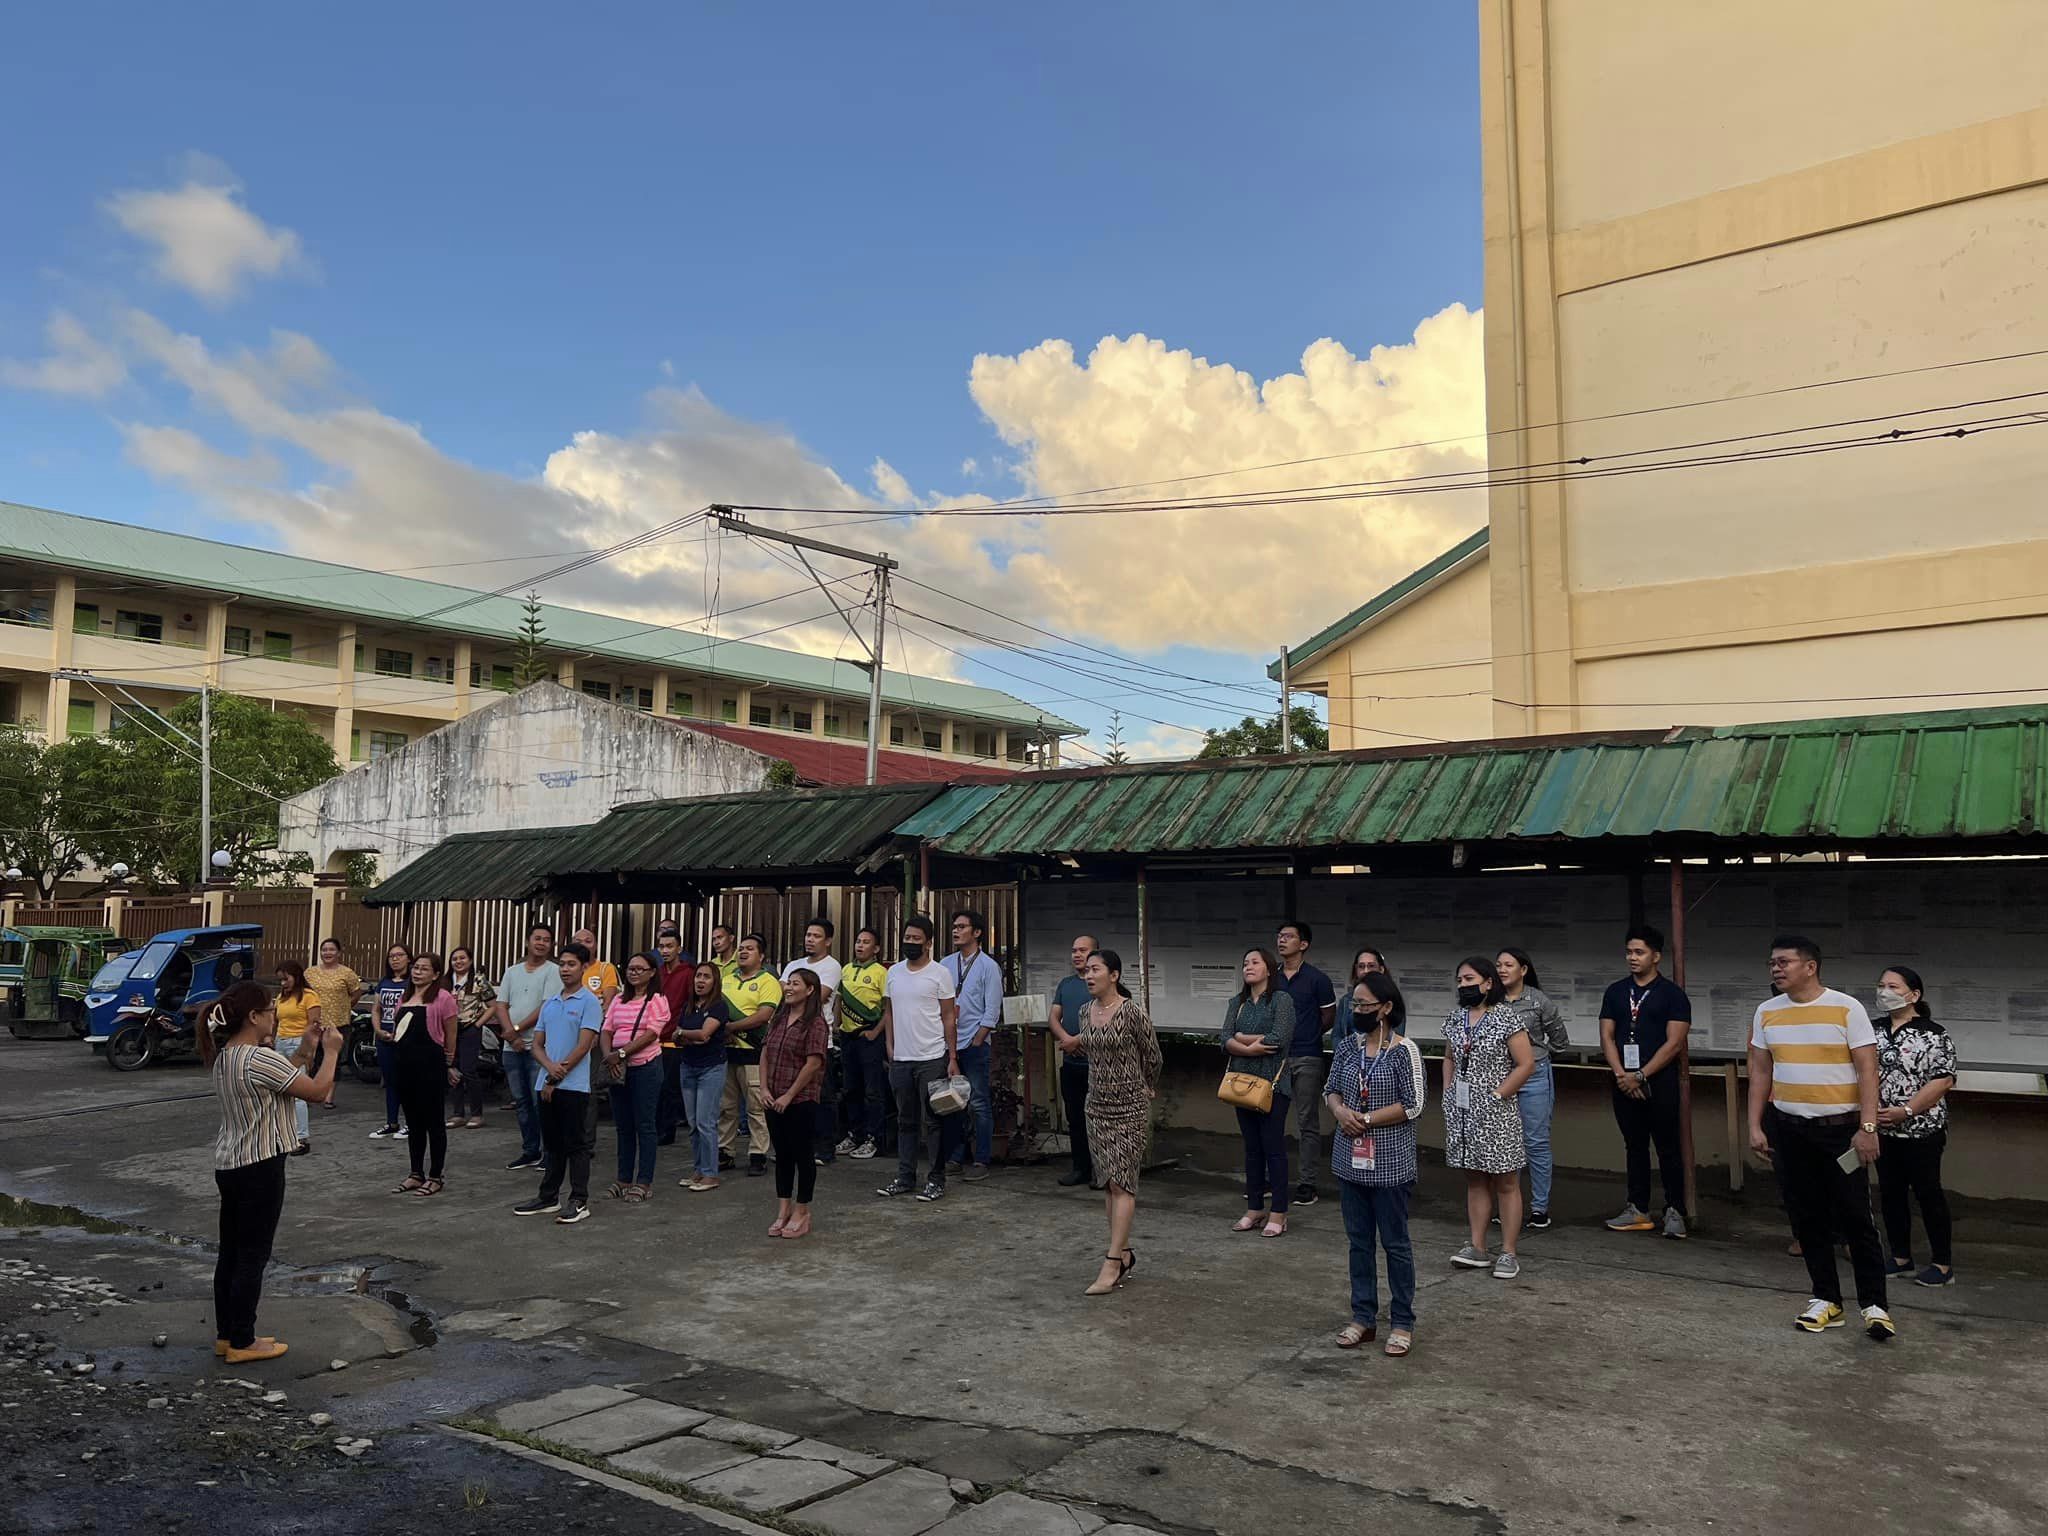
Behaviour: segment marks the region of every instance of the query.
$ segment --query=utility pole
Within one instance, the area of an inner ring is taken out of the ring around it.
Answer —
[[[793,548],[853,636],[869,651],[870,682],[865,782],[872,786],[877,782],[881,721],[881,694],[885,629],[890,572],[901,567],[885,554],[870,553],[754,525],[727,505],[715,504],[710,507],[708,517],[721,529]],[[870,566],[876,571],[876,611],[872,641],[862,635],[832,589],[803,555],[806,550],[837,556]]]
[[[200,688],[200,735],[201,789],[199,854],[201,862],[199,883],[202,887],[212,878],[211,799],[211,688],[203,683]]]
[[[1284,648],[1280,658],[1280,718],[1281,750],[1282,754],[1291,754],[1293,750],[1293,737],[1291,721],[1291,693],[1290,658],[1288,650]]]

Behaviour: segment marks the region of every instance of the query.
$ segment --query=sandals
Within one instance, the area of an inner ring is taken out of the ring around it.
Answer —
[[[1248,1212],[1233,1225],[1232,1230],[1239,1233],[1249,1232],[1259,1227],[1264,1215],[1263,1211]]]
[[[423,1198],[435,1196],[441,1193],[445,1187],[444,1181],[439,1178],[429,1177],[413,1192],[416,1197]]]
[[[1344,1327],[1335,1337],[1336,1347],[1347,1350],[1359,1348],[1363,1343],[1374,1341],[1376,1335],[1376,1326],[1353,1321]]]
[[[481,1116],[472,1116],[462,1122],[465,1128],[482,1128],[485,1122]]]
[[[392,1190],[392,1194],[411,1194],[422,1188],[427,1181],[418,1175],[408,1175],[406,1179]]]
[[[606,1197],[613,1200],[619,1200],[624,1198],[626,1190],[631,1186],[621,1182],[615,1181],[607,1188]]]
[[[1413,1343],[1412,1334],[1407,1329],[1394,1329],[1384,1349],[1385,1355],[1397,1358],[1405,1356],[1409,1353]]]
[[[627,1203],[641,1203],[648,1199],[651,1192],[651,1187],[636,1184],[626,1186],[624,1191],[620,1198]]]
[[[1261,1236],[1268,1238],[1273,1238],[1285,1235],[1288,1229],[1287,1224],[1287,1218],[1285,1214],[1277,1214],[1267,1220],[1262,1230]]]

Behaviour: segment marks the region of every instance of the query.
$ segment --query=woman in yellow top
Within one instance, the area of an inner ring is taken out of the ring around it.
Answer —
[[[317,993],[310,986],[306,968],[294,958],[282,961],[276,971],[279,987],[274,1006],[275,1026],[274,1047],[310,1078],[314,1078],[319,1058],[323,1005]],[[298,1144],[290,1155],[303,1155],[310,1150],[310,1120],[306,1099],[294,1097],[293,1106]]]
[[[321,941],[318,952],[318,963],[306,972],[306,983],[315,995],[320,1006],[322,1018],[345,1038],[352,1020],[355,1001],[364,990],[360,976],[342,962],[340,945],[331,937]],[[322,1107],[334,1108],[331,1084]]]

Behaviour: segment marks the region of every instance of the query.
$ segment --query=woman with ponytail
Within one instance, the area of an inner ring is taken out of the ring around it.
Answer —
[[[1122,982],[1122,962],[1116,951],[1100,950],[1088,958],[1081,977],[1091,997],[1078,1022],[1089,1067],[1085,1120],[1091,1157],[1104,1191],[1109,1243],[1097,1278],[1084,1294],[1095,1297],[1120,1289],[1137,1260],[1129,1241],[1135,1215],[1138,1180],[1150,1123],[1150,1107],[1162,1069],[1162,1056],[1153,1025]]]
[[[220,1242],[214,1277],[217,1353],[233,1365],[273,1359],[287,1352],[284,1342],[254,1334],[257,1306],[284,1199],[286,1158],[298,1145],[293,1102],[318,1102],[327,1098],[340,1052],[340,1032],[327,1022],[308,1024],[305,1041],[324,1052],[318,1072],[310,1076],[273,1047],[277,1017],[267,991],[255,982],[241,982],[229,988],[208,1010],[198,1032],[198,1042],[224,1113],[214,1152],[215,1179],[221,1195]]]

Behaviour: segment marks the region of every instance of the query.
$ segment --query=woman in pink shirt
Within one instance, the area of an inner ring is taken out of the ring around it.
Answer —
[[[411,1169],[408,1177],[393,1191],[427,1198],[442,1192],[447,1139],[442,1112],[448,1090],[461,1077],[456,1068],[458,1002],[442,984],[442,964],[439,955],[424,952],[412,959],[408,979],[409,986],[392,1020],[394,1075],[408,1136]]]
[[[662,1089],[661,1041],[670,1021],[670,1007],[659,985],[659,962],[653,954],[635,954],[624,968],[624,985],[607,1010],[600,1044],[610,1085],[611,1110],[618,1141],[618,1178],[609,1189],[609,1197],[637,1203],[651,1196],[657,1145],[657,1110]]]

